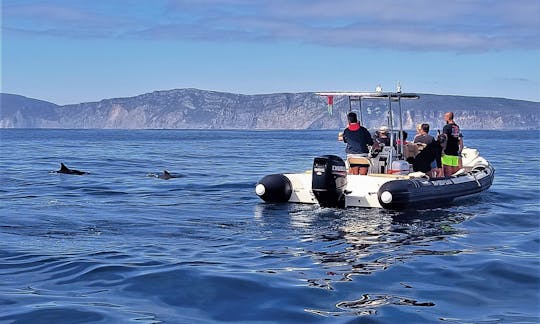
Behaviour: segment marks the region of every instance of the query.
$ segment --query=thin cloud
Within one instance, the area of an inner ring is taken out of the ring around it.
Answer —
[[[481,1],[460,1],[434,2],[430,0],[401,1],[395,0],[338,0],[334,1],[312,0],[282,0],[264,1],[242,0],[164,0],[142,5],[131,0],[110,2],[98,0],[90,2],[80,0],[64,1],[58,0],[47,6],[38,1],[28,1],[21,5],[11,4],[4,5],[4,32],[18,30],[37,35],[48,34],[57,37],[76,37],[160,39],[176,41],[257,42],[282,41],[332,46],[383,48],[413,50],[462,51],[483,51],[513,49],[540,49],[540,1],[534,0],[504,1],[489,0]],[[130,9],[135,5],[139,5],[139,10]]]
[[[68,26],[83,27],[89,27],[104,26],[104,28],[116,27],[112,22],[117,21],[118,17],[100,15],[95,12],[89,11],[82,7],[74,7],[66,5],[48,5],[44,4],[30,5],[19,5],[7,6],[3,8],[4,16],[8,23],[13,24],[41,25],[50,26],[52,25],[70,27]]]
[[[107,7],[99,6],[91,6],[87,3],[74,1],[52,1],[46,4],[40,1],[27,1],[21,4],[5,1],[2,8],[3,21],[2,30],[3,34],[11,35],[11,34],[32,36],[47,36],[71,38],[113,38],[123,34],[127,31],[143,27],[139,18],[129,17],[117,12],[109,12]]]
[[[527,84],[531,84],[536,85],[536,84],[537,83],[532,80],[527,78],[513,77],[515,78],[505,77],[507,78],[502,78],[502,81],[517,83]]]

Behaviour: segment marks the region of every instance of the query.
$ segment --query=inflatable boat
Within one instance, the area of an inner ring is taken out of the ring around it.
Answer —
[[[408,145],[415,148],[413,143],[383,147],[377,154],[370,153],[365,162],[369,167],[368,175],[353,175],[348,173],[348,168],[351,161],[344,161],[340,156],[331,155],[315,156],[311,170],[300,173],[279,173],[265,176],[256,183],[255,192],[264,202],[281,203],[286,202],[312,204],[318,204],[322,207],[344,208],[351,207],[384,208],[390,210],[425,209],[446,206],[455,201],[477,195],[486,190],[492,185],[495,171],[492,165],[479,154],[478,150],[465,147],[462,151],[462,168],[450,177],[440,177],[432,178],[427,174],[420,172],[411,172],[412,166],[405,160],[415,154]],[[389,102],[389,123],[392,144],[406,141],[394,141],[392,114],[392,102],[399,102],[403,98],[415,99],[419,97],[414,94],[390,93],[318,93],[326,96],[343,95],[348,96],[350,100],[361,100],[367,98],[387,98]],[[402,129],[401,117],[398,127]],[[398,138],[403,132],[397,132]]]

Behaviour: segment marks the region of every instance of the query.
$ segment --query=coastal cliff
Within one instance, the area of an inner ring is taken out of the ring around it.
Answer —
[[[344,127],[349,106],[345,98],[335,98],[333,113],[328,114],[326,99],[311,93],[285,93],[250,95],[245,95],[193,89],[176,89],[178,90],[158,91],[133,97],[108,99],[92,102],[61,106],[43,101],[10,94],[0,94],[0,128],[58,128],[139,129],[337,129]],[[464,129],[540,129],[540,103],[500,98],[470,97],[426,94],[420,94],[420,100],[402,100],[403,124],[405,129],[414,129],[416,124],[426,122],[432,125],[432,129],[441,128],[443,112],[451,111],[455,113],[457,123]],[[387,107],[386,100],[364,100],[363,107],[364,124],[369,128],[375,128],[385,124]],[[353,103],[352,111],[358,111],[357,103]],[[398,122],[397,112],[394,118]]]

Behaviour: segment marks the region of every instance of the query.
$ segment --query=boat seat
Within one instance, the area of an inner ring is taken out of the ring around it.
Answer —
[[[371,166],[371,162],[368,158],[364,157],[350,157],[346,160],[348,160],[349,165],[355,165],[368,167]]]

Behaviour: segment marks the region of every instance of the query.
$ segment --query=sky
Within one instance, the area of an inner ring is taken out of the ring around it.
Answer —
[[[159,90],[191,88],[246,94],[323,91],[372,91],[379,83],[385,91],[394,91],[398,81],[405,92],[494,97],[540,101],[540,0],[406,0],[151,0],[2,0],[1,43],[1,91],[62,104],[96,101],[108,98],[127,97]]]

